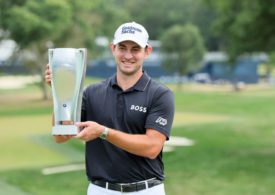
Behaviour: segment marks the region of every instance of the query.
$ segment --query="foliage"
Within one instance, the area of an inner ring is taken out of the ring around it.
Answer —
[[[27,66],[31,69],[33,73],[38,73],[41,77],[41,81],[40,85],[44,94],[43,96],[45,100],[47,97],[47,92],[43,77],[44,70],[44,66],[47,62],[47,49],[50,47],[72,47],[76,48],[81,47],[85,47],[89,49],[90,57],[97,54],[95,43],[95,37],[99,35],[110,35],[110,27],[115,28],[114,25],[117,25],[126,15],[124,11],[118,12],[121,14],[115,14],[117,10],[112,8],[105,2],[84,0],[80,1],[66,0],[54,1],[56,0],[42,0],[40,1],[32,0],[26,1],[14,1],[10,2],[4,1],[0,1],[1,8],[0,21],[0,28],[3,32],[0,36],[5,38],[9,38],[15,40],[21,52],[33,54],[31,55],[21,55],[25,57],[28,56],[28,58],[24,59]],[[107,15],[111,17],[111,19],[106,19]]]
[[[272,69],[274,69],[275,65],[275,50],[274,50],[270,52],[269,53],[269,59],[267,63],[263,65],[267,66],[266,67],[265,77],[267,80],[271,78],[272,74]]]
[[[197,1],[189,0],[171,0],[167,1],[151,0],[150,1],[146,0],[133,1],[123,0],[124,2],[125,9],[129,10],[129,13],[132,19],[143,24],[147,29],[150,35],[150,38],[154,40],[156,39],[160,39],[163,33],[169,28],[175,25],[184,25],[190,23],[194,24],[199,28],[208,49],[209,50],[217,50],[218,46],[218,39],[216,35],[211,32],[209,25],[215,18],[216,14],[209,5],[204,3],[204,0],[195,0]]]
[[[205,50],[202,38],[197,27],[188,23],[187,25],[183,26],[176,25],[168,29],[163,35],[161,40],[162,44],[161,48],[164,53],[165,63],[168,68],[175,71],[181,75],[184,75],[191,71],[196,70],[200,64],[202,60]]]
[[[273,24],[275,17],[275,5],[273,0],[265,0],[267,1],[256,0],[252,1],[248,0],[244,0],[240,1],[236,0],[227,1],[213,0],[208,0],[209,3],[217,13],[218,15],[214,23],[214,28],[216,31],[224,40],[222,45],[223,49],[227,51],[233,59],[242,54],[246,52],[257,52],[261,51],[268,52],[274,50],[275,38],[275,27]]]
[[[40,40],[41,38],[54,42],[54,47],[62,47],[66,46],[75,47],[86,47],[90,49],[91,54],[97,55],[97,48],[94,43],[95,36],[107,36],[111,38],[114,30],[120,23],[132,20],[143,24],[148,29],[151,39],[159,39],[166,30],[175,25],[184,25],[190,22],[199,28],[207,49],[212,50],[225,49],[233,58],[242,53],[247,52],[264,51],[268,52],[273,50],[275,29],[273,22],[275,18],[274,4],[272,0],[253,0],[255,1],[245,0],[241,1],[235,0],[229,1],[221,0],[184,0],[180,1],[176,0],[166,1],[153,0],[149,1],[145,0],[134,1],[120,0],[101,0],[92,1],[84,0],[80,1],[66,0],[57,1],[49,0],[43,0],[39,1],[31,0],[14,0],[12,1],[0,0],[0,39],[8,36],[15,37],[17,41],[26,44]]]
[[[0,0],[0,39],[15,39],[20,49],[23,49],[30,57],[27,62],[29,68],[35,73],[39,72],[42,78],[44,69],[43,65],[47,62],[47,47],[84,47],[88,48],[89,53],[88,57],[92,59],[98,56],[108,48],[101,48],[94,43],[97,36],[107,36],[110,41],[116,27],[123,22],[130,21],[135,21],[143,24],[149,30],[150,38],[159,40],[165,32],[173,26],[177,25],[182,26],[190,23],[197,26],[208,51],[225,50],[229,55],[232,62],[236,57],[247,52],[252,53],[260,51],[269,53],[273,51],[273,47],[275,43],[275,27],[273,24],[275,17],[275,5],[272,0],[253,0],[255,1],[245,0],[240,1],[236,0],[227,1],[225,0],[172,0],[168,1],[150,0],[129,1],[127,0],[96,0],[92,1],[86,0],[77,1],[71,0],[62,0],[58,1],[50,0],[14,0],[10,1],[4,0]],[[45,93],[45,86],[41,83],[42,88]]]
[[[33,70],[33,72],[39,73],[41,77],[41,81],[40,85],[44,94],[43,96],[45,100],[47,98],[46,87],[43,80],[43,74],[44,68],[41,64],[45,64],[46,60],[47,41],[53,41],[57,39],[64,34],[71,21],[72,15],[71,8],[66,0],[57,1],[51,0],[36,1],[34,0],[28,0],[21,4],[16,2],[12,3],[0,2],[4,4],[5,8],[3,15],[6,19],[2,18],[4,22],[2,22],[0,28],[4,28],[2,29],[9,34],[9,38],[15,40],[20,50],[25,50],[30,51],[33,55],[25,61]]]
[[[58,37],[62,33],[64,33],[64,31],[69,24],[71,20],[71,11],[69,6],[65,0],[57,1],[51,0],[39,1],[29,0],[22,6],[15,5],[6,10],[6,20],[4,25],[10,34],[10,37],[18,43],[22,49],[32,44],[48,38],[49,37]]]
[[[70,4],[72,5],[72,11],[73,15],[71,24],[68,28],[66,33],[61,36],[58,41],[55,42],[55,47],[83,47],[88,48],[89,58],[94,58],[100,55],[99,50],[100,49],[95,43],[95,38],[98,36],[105,36],[108,38],[112,38],[115,28],[123,21],[128,18],[127,11],[123,10],[116,5],[111,6],[109,1],[103,0],[91,1],[87,0],[77,1],[70,0]]]

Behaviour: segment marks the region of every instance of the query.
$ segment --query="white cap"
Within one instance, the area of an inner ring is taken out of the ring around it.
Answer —
[[[129,40],[134,42],[141,46],[143,48],[145,48],[148,43],[149,36],[145,28],[141,25],[135,22],[130,22],[132,23],[125,23],[120,26],[119,26],[114,35],[113,44],[115,44],[115,45],[121,42]]]

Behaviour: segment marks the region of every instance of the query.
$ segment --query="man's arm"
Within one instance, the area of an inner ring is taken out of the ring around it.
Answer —
[[[133,154],[145,157],[152,159],[155,159],[161,151],[163,147],[166,140],[166,136],[163,134],[153,129],[148,129],[146,130],[146,134],[127,134],[123,132],[110,129],[107,138],[108,141],[113,144]]]
[[[155,159],[162,149],[166,139],[165,135],[153,129],[147,129],[146,134],[128,134],[114,129],[110,129],[106,139],[108,141],[114,145],[130,153],[140,156],[146,157],[151,159]],[[75,137],[86,141],[94,140],[99,137],[102,133],[105,127],[95,122],[88,121],[86,122],[77,123],[77,126],[85,128]]]

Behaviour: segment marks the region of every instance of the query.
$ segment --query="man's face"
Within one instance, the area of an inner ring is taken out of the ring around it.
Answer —
[[[130,41],[124,41],[115,45],[111,45],[112,52],[116,62],[117,66],[117,71],[125,75],[134,75],[135,73],[142,72],[142,66],[144,61],[152,50],[151,47],[143,48],[140,47],[137,43]]]

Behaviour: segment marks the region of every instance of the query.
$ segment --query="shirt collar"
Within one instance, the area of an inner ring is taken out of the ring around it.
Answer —
[[[134,86],[127,90],[128,91],[136,90],[141,91],[145,91],[145,90],[149,83],[151,79],[146,72],[143,72],[143,75],[141,77]],[[110,81],[110,85],[113,87],[119,87],[117,83],[116,74],[115,74],[111,77]]]

